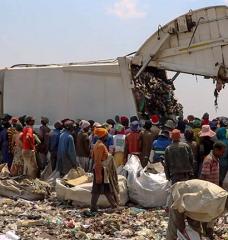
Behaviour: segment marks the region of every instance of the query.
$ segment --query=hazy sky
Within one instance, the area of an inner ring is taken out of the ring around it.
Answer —
[[[164,24],[176,17],[185,13],[190,10],[213,5],[221,5],[228,4],[226,0],[157,0],[0,0],[0,7],[1,11],[0,18],[0,67],[6,67],[20,63],[59,63],[112,58],[125,55],[131,52],[136,51],[151,34],[156,31],[159,24]],[[228,91],[226,88],[221,94],[218,111],[216,114],[213,102],[214,100],[213,94],[214,86],[210,80],[204,80],[187,75],[182,75],[176,81],[176,94],[178,98],[184,105],[186,114],[190,113],[201,115],[205,111],[210,112],[213,116],[218,115],[228,115]]]

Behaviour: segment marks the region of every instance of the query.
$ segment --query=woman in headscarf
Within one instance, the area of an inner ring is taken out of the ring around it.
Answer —
[[[221,159],[220,157],[219,166],[220,171],[219,176],[219,185],[222,186],[223,186],[223,182],[225,178],[228,171],[228,139],[226,138],[226,134],[227,132],[225,127],[224,127],[217,129],[217,132],[216,132],[218,140],[222,141],[226,146],[226,149],[223,157]]]
[[[119,191],[118,186],[118,182],[116,170],[113,161],[112,156],[109,155],[108,150],[104,143],[108,135],[108,131],[104,128],[96,128],[93,133],[99,138],[95,145],[94,145],[92,154],[94,162],[94,177],[92,190],[91,207],[91,212],[97,212],[97,203],[100,195],[103,194],[105,195],[111,206],[113,208],[117,207],[119,201],[118,196]]]
[[[22,155],[22,138],[23,132],[22,134],[23,128],[23,126],[19,123],[15,125],[16,132],[14,135],[12,140],[13,144],[13,150],[14,156],[12,165],[10,169],[11,175],[14,176],[19,176],[23,174],[24,166],[24,161]]]
[[[216,140],[217,140],[216,135],[217,134],[213,131],[211,129],[209,125],[203,125],[201,131],[199,132],[200,142],[200,157],[202,162],[206,156],[210,153],[213,148],[213,146]]]

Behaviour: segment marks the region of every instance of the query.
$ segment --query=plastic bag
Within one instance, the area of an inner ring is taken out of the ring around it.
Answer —
[[[185,234],[182,234],[178,229],[177,234],[178,237],[177,240],[201,240],[201,238],[199,234],[188,225],[187,225],[185,230]]]
[[[130,200],[135,203],[147,208],[165,206],[168,195],[169,186],[169,182],[167,181],[164,173],[157,173],[159,174],[146,173],[145,170],[147,170],[142,168],[140,161],[138,157],[132,154],[128,160],[127,164],[125,165],[124,169],[128,171],[128,179],[127,179],[129,195]]]
[[[61,200],[72,200],[74,205],[80,207],[90,207],[91,202],[91,198],[92,182],[79,185],[71,188],[64,185],[64,180],[60,179],[56,179],[56,190],[57,198]],[[127,203],[128,199],[127,185],[127,181],[125,177],[121,176],[118,176],[118,180],[120,193],[120,205],[123,206]],[[98,202],[98,206],[103,207],[108,207],[109,205],[108,201],[104,195],[101,195]]]
[[[223,188],[228,191],[228,171],[227,173],[223,183]]]

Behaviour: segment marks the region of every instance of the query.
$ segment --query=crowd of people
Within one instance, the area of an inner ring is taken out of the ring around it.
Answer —
[[[114,209],[118,204],[118,183],[116,169],[121,166],[125,165],[130,155],[136,155],[140,159],[142,167],[146,167],[150,163],[155,163],[160,162],[164,167],[166,178],[173,184],[186,181],[193,179],[201,179],[215,184],[222,187],[226,175],[228,170],[228,122],[227,118],[218,118],[211,120],[206,112],[201,119],[189,114],[186,120],[180,117],[176,120],[170,119],[162,123],[158,115],[152,115],[150,119],[141,121],[135,115],[129,118],[125,116],[116,116],[115,119],[109,119],[103,124],[89,120],[77,120],[65,119],[54,123],[54,128],[51,129],[48,118],[42,116],[39,129],[34,129],[35,119],[30,116],[24,116],[19,118],[6,115],[1,119],[0,139],[1,155],[1,163],[7,164],[12,176],[19,176],[23,175],[29,178],[37,178],[50,162],[53,171],[58,171],[62,177],[69,172],[72,168],[81,167],[86,172],[90,172],[94,173],[91,204],[91,212],[97,212],[97,204],[100,194],[104,194]],[[106,159],[112,159],[113,165]]]
[[[40,172],[48,165],[49,153],[53,171],[57,168],[62,176],[68,173],[69,169],[79,166],[87,172],[92,172],[95,161],[93,155],[94,147],[99,140],[104,138],[103,142],[105,147],[103,151],[112,155],[117,168],[127,162],[128,156],[133,154],[138,156],[143,167],[147,166],[148,162],[162,162],[165,168],[166,177],[174,183],[180,180],[184,180],[192,178],[199,178],[207,179],[221,186],[227,173],[228,167],[228,122],[226,118],[221,119],[217,118],[210,121],[208,113],[204,113],[202,120],[191,115],[186,119],[180,118],[176,121],[170,119],[163,123],[161,123],[158,115],[152,115],[151,119],[140,121],[136,115],[130,118],[123,116],[116,116],[115,119],[109,119],[103,124],[89,120],[80,120],[74,121],[70,119],[55,122],[53,130],[48,126],[49,122],[48,118],[42,116],[39,129],[34,129],[35,119],[30,116],[25,116],[18,118],[5,115],[1,120],[0,143],[2,156],[1,163],[7,163],[12,175],[15,176],[23,174],[33,178],[39,177]]]

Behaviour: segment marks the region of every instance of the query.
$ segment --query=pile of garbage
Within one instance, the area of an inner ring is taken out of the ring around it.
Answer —
[[[42,181],[38,179],[29,179],[24,176],[12,177],[10,177],[10,173],[8,168],[6,164],[1,164],[0,167],[0,196],[5,197],[16,199],[20,199],[19,198],[33,201],[42,200],[49,196],[51,192],[51,186],[46,182]]]
[[[165,178],[162,165],[153,164],[143,169],[137,156],[133,156],[128,159],[127,163],[122,169],[118,169],[119,177],[121,207],[114,210],[107,208],[108,204],[105,198],[101,198],[99,205],[102,209],[94,216],[88,215],[91,196],[92,179],[92,175],[79,168],[73,169],[63,178],[56,179],[55,187],[56,191],[50,192],[50,185],[38,179],[32,180],[23,178],[15,179],[8,179],[6,168],[2,173],[0,184],[5,183],[5,193],[2,189],[0,196],[5,196],[0,199],[0,240],[17,240],[21,239],[32,240],[78,239],[83,240],[129,239],[136,240],[165,240],[166,232],[168,221],[168,214],[161,206],[165,205],[169,187],[168,182]],[[228,239],[228,214],[218,220],[215,229],[217,240],[224,240]],[[15,196],[15,191],[19,191],[21,193]],[[56,172],[52,177],[59,176]],[[27,196],[34,196],[31,199]],[[37,196],[42,196],[42,198],[37,198]]]
[[[175,88],[173,82],[167,79],[166,72],[162,70],[150,67],[146,68],[136,80],[135,77],[141,67],[135,65],[131,65],[132,74],[132,78],[135,86],[134,91],[136,101],[138,109],[138,111],[142,113],[146,113],[150,115],[155,114],[159,114],[162,116],[166,117],[170,115],[174,115],[179,116],[183,114],[183,106],[175,99],[174,92]]]
[[[64,201],[60,202],[54,193],[47,200],[34,202],[21,199],[13,200],[4,198],[0,200],[0,232],[3,233],[0,239],[8,240],[10,239],[43,240],[54,240],[58,239],[63,240],[69,239],[76,240],[101,240],[113,239],[152,240],[164,240],[165,238],[168,219],[167,213],[162,208],[152,209],[144,209],[131,205],[129,205],[119,210],[111,211],[107,209],[103,209],[94,217],[87,217],[84,213],[86,209],[77,209],[68,201]],[[225,240],[228,236],[228,222],[224,218],[220,218],[216,226],[216,230],[217,240]],[[17,236],[19,238],[8,238],[9,235]]]
[[[165,212],[159,209],[155,210],[146,210],[134,207],[125,208],[109,213],[107,209],[101,210],[95,218],[91,217],[91,218],[84,216],[84,209],[78,210],[64,202],[60,203],[54,195],[49,199],[42,202],[31,202],[24,200],[20,200],[0,199],[0,217],[2,221],[0,223],[0,231],[5,233],[10,232],[15,234],[22,239],[40,240],[44,239],[114,239],[165,239],[165,233],[167,225],[167,216]]]

